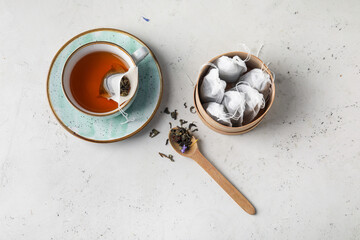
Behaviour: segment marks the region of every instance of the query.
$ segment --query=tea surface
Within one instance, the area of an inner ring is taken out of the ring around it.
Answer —
[[[117,108],[119,106],[115,101],[107,99],[99,95],[99,90],[103,79],[109,71],[121,73],[128,71],[128,67],[124,60],[118,56],[109,52],[100,51],[87,54],[77,62],[72,71],[70,78],[70,88],[73,96],[79,105],[90,111],[100,113],[111,111]]]

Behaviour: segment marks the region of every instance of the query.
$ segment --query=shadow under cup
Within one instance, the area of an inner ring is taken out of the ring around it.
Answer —
[[[130,54],[125,50],[119,46],[115,44],[107,42],[95,42],[84,45],[73,52],[67,60],[64,67],[62,75],[62,87],[65,95],[68,101],[78,110],[86,114],[97,117],[114,117],[120,115],[120,109],[125,110],[130,106],[133,101],[135,97],[134,96],[130,99],[115,109],[111,111],[105,112],[95,112],[87,109],[80,105],[76,100],[72,93],[70,84],[71,76],[73,70],[77,63],[85,56],[95,52],[108,52],[113,54],[119,57],[124,60],[127,64],[129,68],[136,66],[134,61]]]

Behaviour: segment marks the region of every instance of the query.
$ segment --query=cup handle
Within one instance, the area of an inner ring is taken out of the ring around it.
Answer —
[[[138,49],[132,54],[131,53],[131,57],[132,57],[134,61],[136,66],[149,54],[149,50],[144,46]]]

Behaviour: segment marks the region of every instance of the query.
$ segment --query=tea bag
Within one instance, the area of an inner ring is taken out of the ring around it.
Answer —
[[[261,93],[263,94],[265,100],[266,100],[270,92],[271,80],[269,74],[258,68],[255,68],[240,77],[239,82],[244,82],[248,83],[251,87],[257,90]]]
[[[210,70],[204,78],[200,88],[200,98],[203,103],[212,102],[222,103],[221,102],[222,100],[224,95],[226,84],[226,82],[220,79],[219,76],[219,70],[216,68],[211,68]]]
[[[110,99],[118,103],[119,109],[120,114],[125,118],[125,121],[120,124],[124,124],[135,121],[135,118],[129,118],[128,113],[126,113],[124,109],[120,108],[123,103],[130,100],[135,94],[137,88],[138,82],[136,79],[138,78],[138,67],[132,67],[126,72],[120,73],[110,70],[107,76],[103,80],[99,88],[99,95],[105,98]],[[124,95],[122,92],[123,88],[123,82],[127,80],[127,87],[126,85],[127,94]]]
[[[249,123],[256,117],[260,110],[261,109],[265,107],[265,101],[263,95],[249,85],[245,83],[246,84],[237,84],[233,89],[233,90],[237,90],[238,92],[246,94],[245,95],[245,99],[246,103],[245,108],[243,119],[243,124],[245,124]]]
[[[214,64],[216,65],[219,70],[220,78],[229,83],[231,83],[235,82],[239,79],[240,75],[246,72],[247,71],[247,67],[245,63],[239,56],[235,56],[232,58],[225,56],[223,56],[215,60]]]
[[[100,88],[100,95],[107,98],[112,100],[118,103],[119,106],[130,99],[135,93],[137,86],[138,71],[138,67],[131,67],[127,72],[119,74],[113,74],[111,73],[101,85]],[[129,87],[126,95],[122,95],[122,82],[127,79]]]
[[[231,121],[234,127],[235,126],[242,126],[244,113],[246,105],[245,96],[246,95],[242,92],[235,91],[233,90],[228,90],[230,91],[226,91],[222,103],[224,105],[228,112],[231,117]]]
[[[232,124],[224,106],[221,104],[213,102],[209,102],[211,103],[206,103],[203,105],[207,113],[208,113],[210,117],[219,123],[224,125],[227,126],[232,126]]]

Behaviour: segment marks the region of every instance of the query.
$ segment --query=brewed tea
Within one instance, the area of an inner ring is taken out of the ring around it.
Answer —
[[[78,104],[87,110],[98,113],[108,112],[118,108],[118,103],[112,100],[109,100],[99,95],[99,88],[106,74],[110,72],[119,73],[127,72],[129,68],[126,62],[121,58],[113,53],[102,51],[97,51],[84,56],[76,63],[71,73],[70,80],[70,87],[72,95]]]

